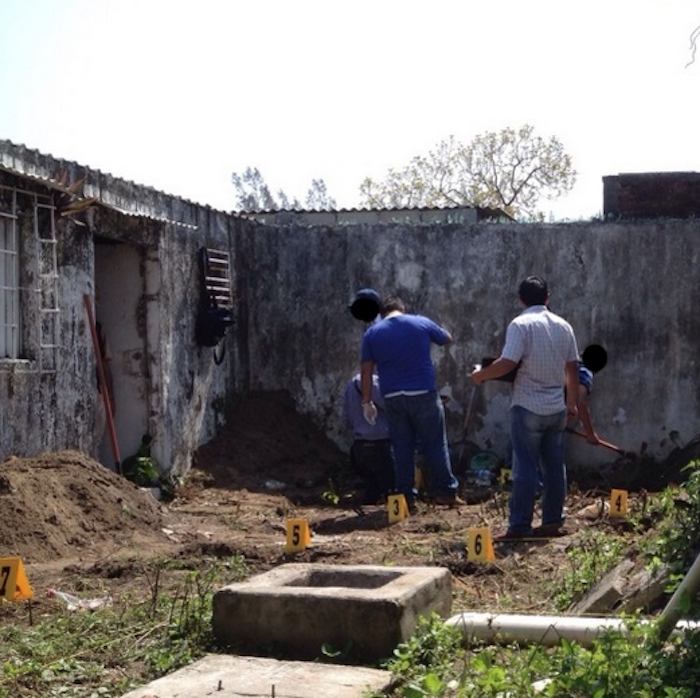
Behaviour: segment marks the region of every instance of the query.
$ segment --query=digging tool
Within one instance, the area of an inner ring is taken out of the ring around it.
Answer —
[[[114,420],[111,404],[111,397],[109,393],[109,388],[106,379],[104,368],[103,358],[97,333],[96,325],[93,312],[91,299],[89,295],[85,293],[84,301],[95,354],[98,374],[100,382],[101,392],[106,415],[111,447],[115,461],[115,466],[118,473],[122,475],[121,461]]]
[[[599,439],[599,443],[595,445],[597,445],[608,449],[617,452],[618,454],[625,455],[626,453],[624,450],[613,444]],[[580,437],[585,439],[588,437],[583,432],[579,432],[572,428],[566,428],[565,431],[572,434]]]

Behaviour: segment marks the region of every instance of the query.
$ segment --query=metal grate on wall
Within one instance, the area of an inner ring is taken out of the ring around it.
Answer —
[[[20,355],[21,318],[20,311],[19,280],[20,276],[19,263],[19,241],[16,209],[16,192],[12,191],[11,196],[10,210],[0,210],[0,359],[17,359]]]
[[[36,359],[36,364],[30,369],[48,373],[55,373],[59,344],[59,323],[57,245],[54,208],[51,197],[15,187],[0,185],[0,360]],[[21,286],[23,265],[30,265],[37,282],[33,289]],[[26,321],[29,306],[38,310],[38,321],[30,327]],[[23,340],[31,340],[26,347]]]

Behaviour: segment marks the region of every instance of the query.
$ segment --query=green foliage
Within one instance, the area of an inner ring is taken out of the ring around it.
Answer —
[[[248,573],[243,558],[234,557],[224,563],[219,561],[202,571],[189,572],[179,586],[167,594],[163,593],[163,577],[169,566],[159,566],[148,574],[144,593],[140,598],[126,597],[118,599],[112,607],[105,607],[92,612],[74,612],[51,616],[27,629],[6,625],[0,626],[0,643],[2,647],[0,683],[0,698],[24,696],[120,696],[134,685],[134,665],[139,667],[137,683],[145,683],[195,660],[214,647],[211,629],[211,605],[214,588],[221,582],[240,579]]]
[[[456,660],[464,655],[464,651],[461,647],[461,633],[458,628],[446,625],[436,613],[430,616],[419,618],[414,635],[407,641],[395,649],[393,658],[388,662],[387,666],[393,674],[408,683],[418,679],[422,680],[427,674],[435,673],[442,674],[449,671]]]
[[[567,551],[567,557],[571,567],[558,585],[555,601],[557,609],[562,610],[567,608],[600,580],[604,574],[615,566],[622,559],[625,548],[624,540],[608,532],[598,531],[588,529],[579,544]]]
[[[543,218],[536,209],[540,198],[553,198],[572,189],[576,178],[570,156],[564,152],[562,144],[553,135],[548,140],[536,135],[532,126],[525,125],[517,129],[505,128],[497,132],[486,132],[477,136],[468,144],[459,143],[453,136],[441,142],[426,155],[417,155],[402,169],[390,169],[380,182],[367,177],[360,186],[363,205],[374,207],[401,207],[422,206],[435,207],[461,205],[499,208],[511,215],[529,218]]]
[[[694,460],[685,467],[690,475],[682,488],[668,488],[653,500],[649,513],[650,518],[657,521],[654,534],[641,541],[640,546],[649,563],[653,567],[666,563],[679,580],[695,558],[700,544],[700,461]]]
[[[536,695],[555,698],[692,698],[695,686],[700,685],[700,634],[685,634],[662,644],[658,640],[653,626],[630,625],[627,634],[609,633],[602,636],[589,649],[565,640],[555,648],[479,647],[468,653],[460,647],[459,637],[436,616],[421,622],[414,637],[397,649],[389,667],[398,681],[394,696],[405,698],[447,697],[456,698],[525,698]]]
[[[324,502],[333,506],[337,506],[339,504],[341,497],[337,487],[333,479],[328,479],[328,489],[322,492],[321,498]]]

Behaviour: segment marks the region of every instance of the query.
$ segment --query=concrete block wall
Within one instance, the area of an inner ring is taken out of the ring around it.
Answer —
[[[551,308],[568,319],[575,329],[581,350],[589,343],[601,343],[609,352],[609,366],[597,377],[593,401],[594,418],[601,434],[628,449],[663,456],[678,443],[686,443],[699,433],[700,384],[698,380],[697,338],[700,334],[700,290],[696,272],[700,247],[698,224],[692,221],[662,220],[639,223],[499,224],[450,225],[258,226],[237,238],[238,253],[251,270],[243,302],[250,386],[259,389],[289,389],[302,411],[308,411],[340,443],[348,443],[340,418],[340,397],[344,383],[357,368],[363,326],[352,318],[345,308],[355,289],[366,286],[401,294],[411,310],[430,316],[452,330],[456,343],[445,350],[435,350],[440,385],[450,384],[456,400],[465,406],[473,390],[467,377],[470,366],[483,357],[499,355],[508,321],[521,310],[516,298],[517,284],[530,273],[542,274],[551,283]],[[495,381],[477,392],[471,438],[485,447],[504,453],[507,446],[509,387]],[[608,454],[583,444],[573,447],[570,460],[584,465],[608,458]]]

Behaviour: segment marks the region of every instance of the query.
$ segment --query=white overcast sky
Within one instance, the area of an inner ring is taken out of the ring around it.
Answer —
[[[480,132],[531,123],[541,135],[557,135],[573,158],[580,177],[571,195],[543,207],[559,218],[589,217],[602,211],[602,176],[621,172],[700,170],[700,63],[684,68],[691,56],[688,37],[700,23],[700,2],[685,0],[492,0],[488,1],[338,0],[196,0],[0,0],[0,137],[226,210],[233,207],[231,172],[257,165],[272,185],[302,198],[312,177],[323,177],[341,207],[358,205],[358,184],[366,174],[380,176],[390,166],[399,166],[451,134],[466,142]]]

